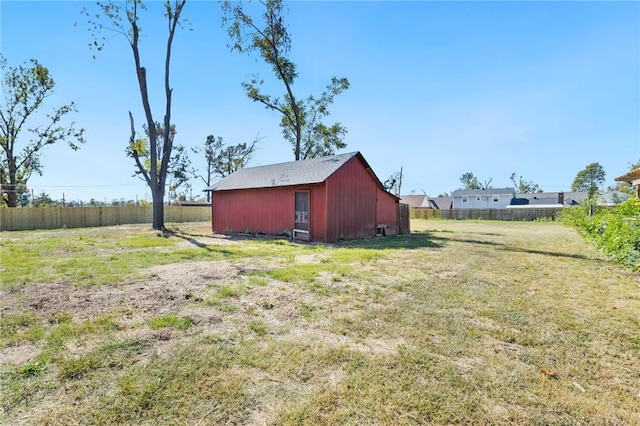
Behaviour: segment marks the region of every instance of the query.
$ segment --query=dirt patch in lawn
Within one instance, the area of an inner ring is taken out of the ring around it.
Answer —
[[[67,283],[30,283],[21,287],[1,292],[3,315],[29,310],[34,311],[37,315],[49,319],[63,312],[70,314],[75,320],[82,320],[110,312],[116,309],[133,312],[140,312],[149,315],[157,315],[175,311],[178,307],[193,302],[194,294],[210,285],[232,279],[256,266],[244,265],[235,265],[225,261],[203,261],[197,262],[156,266],[148,269],[148,279],[109,286],[82,288],[71,286]]]
[[[34,345],[28,344],[21,344],[23,345],[13,346],[0,350],[0,366],[11,364],[18,365],[28,363],[33,361],[39,350]]]

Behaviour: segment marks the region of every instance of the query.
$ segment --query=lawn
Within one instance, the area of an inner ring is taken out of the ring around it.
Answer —
[[[228,238],[210,235],[209,224],[176,224],[173,234],[161,235],[140,225],[71,230],[0,233],[0,425],[121,424],[173,425],[416,424],[612,424],[640,424],[640,275],[613,264],[569,227],[553,222],[413,221],[413,234],[333,244],[299,244],[277,239]]]

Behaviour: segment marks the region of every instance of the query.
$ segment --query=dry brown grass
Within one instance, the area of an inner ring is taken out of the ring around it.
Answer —
[[[328,245],[292,244],[286,241],[212,238],[205,224],[180,225],[179,235],[161,239],[142,229],[73,230],[66,233],[35,233],[3,234],[3,249],[23,253],[20,243],[36,241],[83,269],[92,249],[104,253],[123,252],[131,264],[144,268],[133,273],[116,258],[118,283],[94,273],[83,285],[82,276],[63,268],[47,282],[18,282],[12,266],[3,266],[0,341],[0,423],[5,424],[480,424],[640,424],[640,276],[613,265],[572,230],[557,223],[414,221],[412,235]],[[30,260],[55,273],[58,264],[35,251],[29,251]],[[163,253],[164,266],[143,266],[158,261],[157,252]],[[64,280],[74,276],[75,285]],[[100,236],[109,235],[109,245]],[[83,246],[88,237],[93,245]]]

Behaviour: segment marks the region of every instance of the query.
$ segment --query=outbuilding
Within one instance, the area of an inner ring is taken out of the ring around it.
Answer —
[[[640,168],[636,168],[614,179],[615,181],[626,182],[632,185],[635,189],[635,194],[637,198],[640,198]]]
[[[387,192],[360,152],[343,154],[242,169],[231,174],[211,186],[212,228],[215,233],[244,233],[288,236],[296,239],[312,241],[333,242],[343,239],[354,239],[409,232],[409,206],[399,203],[399,197]]]

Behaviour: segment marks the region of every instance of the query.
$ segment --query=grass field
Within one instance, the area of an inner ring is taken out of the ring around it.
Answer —
[[[165,425],[273,424],[382,425],[423,424],[640,425],[640,275],[612,264],[571,229],[554,222],[414,221],[412,234],[328,245],[210,236],[209,224],[179,224],[171,235],[160,235],[142,226],[127,226],[71,230],[0,233],[0,425],[128,424]]]

